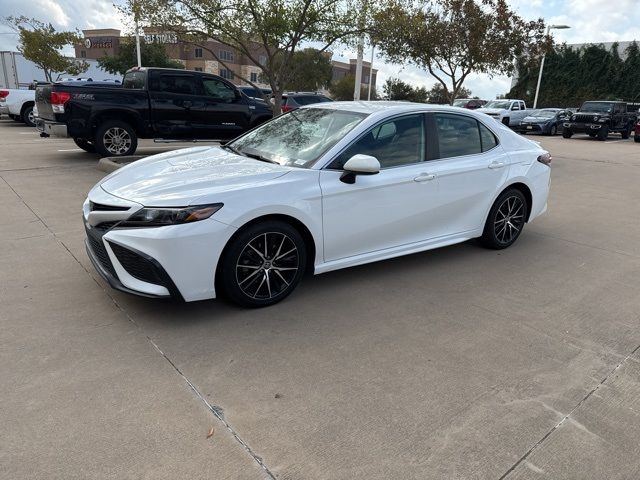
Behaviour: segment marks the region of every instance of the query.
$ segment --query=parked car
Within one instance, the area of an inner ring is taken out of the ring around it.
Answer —
[[[36,98],[38,110],[37,126],[43,136],[71,137],[80,148],[90,152],[96,151],[103,156],[117,156],[132,155],[136,150],[139,138],[158,138],[172,140],[191,140],[204,139],[221,140],[233,138],[272,117],[272,107],[265,102],[246,97],[232,84],[221,77],[200,72],[170,69],[134,68],[125,73],[122,87],[90,86],[80,86],[54,83],[36,89]]]
[[[488,101],[477,99],[457,99],[453,102],[453,106],[470,109],[477,109],[483,107]]]
[[[563,123],[563,138],[571,138],[574,133],[584,133],[592,137],[602,141],[607,140],[609,133],[620,133],[623,139],[629,138],[637,119],[637,115],[633,114],[627,113],[627,104],[624,102],[610,101],[588,101],[583,103],[579,110]]]
[[[520,100],[503,99],[505,100],[495,100],[487,102],[482,108],[477,109],[477,111],[488,115],[507,126],[514,127],[518,127],[524,118],[532,112],[527,110],[525,102]]]
[[[300,108],[301,106],[313,104],[317,103],[332,102],[333,100],[321,94],[313,93],[288,93],[282,95],[282,102],[281,111],[284,113]]]
[[[640,119],[638,119],[635,124],[634,131],[634,140],[636,143],[640,143]]]
[[[33,112],[35,101],[35,90],[11,89],[0,89],[0,115],[7,115],[12,119],[16,121],[22,122],[31,127],[35,126],[35,120]]]
[[[222,294],[241,305],[255,308],[276,303],[291,293],[307,270],[316,274],[440,247],[477,238],[488,248],[501,249],[514,244],[526,224],[545,211],[549,189],[551,156],[539,145],[474,111],[420,104],[389,102],[337,102],[313,104],[277,117],[223,146],[201,146],[155,155],[133,163],[104,178],[90,192],[83,206],[87,251],[96,269],[114,288],[146,296],[171,297],[191,301],[212,298]]]
[[[562,126],[564,121],[568,119],[571,115],[569,111],[557,108],[548,108],[534,111],[524,118],[516,130],[523,134],[530,133],[537,133],[554,136]]]

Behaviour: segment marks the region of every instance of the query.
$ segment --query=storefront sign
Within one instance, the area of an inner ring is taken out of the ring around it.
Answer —
[[[170,33],[145,34],[144,38],[146,43],[172,44],[178,43],[178,39],[176,34]]]
[[[85,48],[90,49],[109,49],[113,48],[113,37],[95,37],[93,38],[85,38],[84,43]]]

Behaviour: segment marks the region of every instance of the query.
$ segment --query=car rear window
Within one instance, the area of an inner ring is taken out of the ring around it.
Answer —
[[[145,82],[146,76],[145,72],[139,71],[129,72],[125,74],[123,82],[123,88],[136,89],[145,89]]]
[[[294,100],[297,104],[302,105],[307,105],[315,103],[330,102],[331,100],[326,97],[309,95],[310,96],[304,96],[288,97]]]

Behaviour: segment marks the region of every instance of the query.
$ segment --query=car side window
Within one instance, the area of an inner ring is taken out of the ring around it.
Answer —
[[[485,126],[482,123],[478,122],[479,129],[480,133],[482,153],[490,150],[497,146],[498,142],[496,136]]]
[[[150,83],[150,90],[154,91],[179,94],[192,95],[198,95],[198,90],[195,78],[193,76],[185,75],[172,75],[163,74],[154,77]]]
[[[424,114],[415,114],[396,118],[378,125],[374,127],[356,141],[335,159],[331,163],[327,168],[334,169],[342,169],[345,163],[353,156],[357,154],[363,154],[375,157],[380,163],[382,169],[418,163],[425,161],[425,139]]]
[[[483,151],[479,125],[475,119],[467,116],[454,114],[436,113],[434,116],[436,129],[438,136],[438,141],[440,158],[447,158],[467,155],[478,154]]]
[[[221,102],[230,103],[236,100],[236,94],[234,89],[223,81],[213,78],[204,78],[202,79],[205,95],[206,95],[215,99]]]
[[[526,106],[525,106],[524,102],[519,102],[520,104],[520,109],[522,110],[526,110]]]

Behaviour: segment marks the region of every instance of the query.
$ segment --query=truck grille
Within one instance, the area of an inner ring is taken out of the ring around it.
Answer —
[[[575,121],[572,116],[572,121],[578,122],[581,123],[592,123],[595,115],[593,114],[576,114],[575,117]]]

